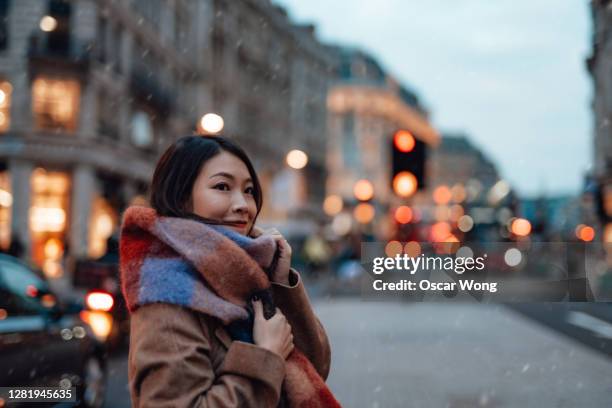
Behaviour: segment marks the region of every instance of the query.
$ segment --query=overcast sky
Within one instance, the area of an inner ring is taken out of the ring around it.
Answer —
[[[284,5],[294,22],[313,22],[317,27],[317,35],[322,41],[358,46],[375,56],[391,74],[416,91],[431,113],[434,126],[440,131],[465,132],[497,165],[498,169],[522,195],[570,193],[578,193],[582,185],[583,176],[592,163],[592,145],[591,82],[585,67],[585,59],[590,53],[591,19],[587,0],[334,0],[273,0],[276,4]]]

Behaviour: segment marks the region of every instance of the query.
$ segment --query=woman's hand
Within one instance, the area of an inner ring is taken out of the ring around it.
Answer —
[[[273,352],[286,359],[293,349],[293,337],[290,326],[286,318],[277,307],[276,312],[270,319],[266,320],[263,313],[263,306],[261,300],[253,301],[254,315],[254,320],[253,333],[254,343],[259,346]]]
[[[289,276],[291,264],[292,249],[286,240],[276,228],[272,228],[262,232],[262,235],[266,235],[272,237],[276,242],[280,250],[280,253],[276,268],[271,278],[273,282],[289,285]]]

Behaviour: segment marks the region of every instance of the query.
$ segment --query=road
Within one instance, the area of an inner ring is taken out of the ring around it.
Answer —
[[[445,407],[452,408],[475,407],[612,407],[612,359],[505,306],[491,304],[366,302],[353,298],[317,298],[312,304],[327,330],[332,346],[332,370],[327,382],[344,407]],[[129,407],[125,355],[111,360],[108,408]]]
[[[612,358],[612,303],[548,303],[546,304],[513,304],[507,305],[514,310],[538,322],[580,342]]]
[[[340,300],[317,303],[316,308],[328,331],[333,347],[332,371],[328,382],[345,407],[603,407],[612,406],[612,360],[580,344],[510,310],[503,305],[456,303],[414,303],[410,304],[362,302],[358,300]]]

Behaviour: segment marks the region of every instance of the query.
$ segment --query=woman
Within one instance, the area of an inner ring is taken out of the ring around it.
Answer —
[[[131,329],[129,359],[129,386],[133,407],[340,407],[323,381],[329,373],[330,353],[328,339],[322,326],[314,314],[299,274],[291,268],[291,247],[276,229],[261,231],[254,225],[262,204],[262,191],[255,171],[245,152],[230,140],[222,137],[187,136],[180,139],[168,148],[157,165],[151,187],[151,208],[131,207],[125,213],[121,231],[120,258],[123,291],[131,316]]]

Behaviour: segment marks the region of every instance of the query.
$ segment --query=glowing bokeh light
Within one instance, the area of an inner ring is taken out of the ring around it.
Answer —
[[[401,224],[405,224],[409,223],[412,219],[413,217],[413,213],[412,209],[408,206],[400,206],[395,210],[394,217],[397,222]]]
[[[394,138],[394,143],[397,149],[402,152],[407,153],[413,150],[415,146],[415,140],[413,135],[409,132],[405,130],[400,130],[395,133]]]
[[[399,173],[394,177],[393,182],[393,189],[396,194],[401,197],[408,197],[415,193],[417,189],[418,182],[415,176],[411,173],[407,171],[404,171]]]
[[[288,166],[294,169],[301,169],[305,167],[308,162],[308,157],[305,152],[295,149],[289,152],[286,157],[286,162]]]
[[[222,130],[224,126],[224,122],[223,118],[219,115],[214,113],[208,113],[203,115],[200,121],[200,126],[206,133],[211,134],[217,134]]]
[[[372,183],[368,180],[362,179],[356,182],[353,189],[353,192],[356,198],[361,201],[365,201],[369,200],[373,197],[374,191]]]
[[[341,212],[343,207],[343,201],[341,197],[337,195],[331,195],[326,197],[323,204],[323,208],[325,213],[330,216],[333,216]]]
[[[512,221],[511,228],[511,232],[516,235],[522,237],[524,237],[530,234],[531,230],[531,224],[528,220],[521,218],[517,218]]]
[[[441,185],[436,188],[433,193],[433,199],[436,204],[440,205],[444,205],[449,203],[452,197],[452,194],[449,188],[445,185]]]

